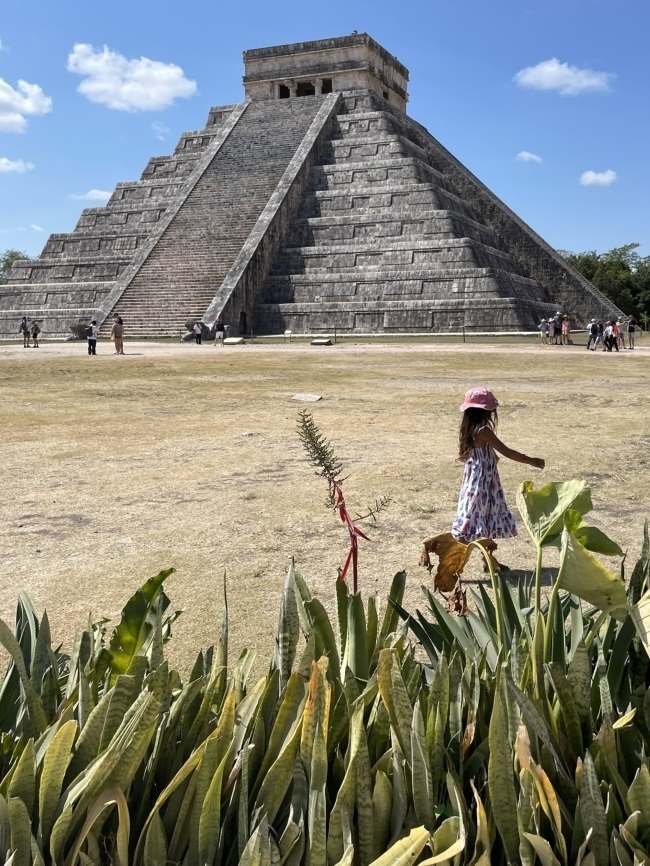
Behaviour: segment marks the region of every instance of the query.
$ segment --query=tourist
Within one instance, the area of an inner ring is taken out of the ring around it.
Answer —
[[[555,345],[561,345],[562,341],[561,332],[562,334],[562,315],[560,311],[556,311],[554,318]]]
[[[599,331],[598,324],[593,318],[587,327],[588,339],[586,348],[595,352],[596,348],[598,335]],[[591,345],[593,341],[593,349]]]
[[[624,333],[624,327],[622,323],[621,319],[617,319],[614,325],[614,334],[617,341],[617,345],[621,348],[625,348]]]
[[[554,318],[548,318],[548,334],[549,344],[555,344],[555,322]]]
[[[563,316],[561,324],[561,341],[563,345],[569,345],[570,326],[570,322],[568,316]]]
[[[540,343],[544,344],[548,343],[549,325],[546,319],[542,318],[538,328],[540,335]]]
[[[41,333],[41,329],[38,322],[35,320],[33,320],[31,326],[31,330],[32,346],[35,348],[39,348],[39,334]]]
[[[30,327],[26,316],[23,316],[19,328],[19,333],[22,333],[23,337],[23,348],[30,348]]]
[[[201,345],[202,341],[202,331],[203,327],[201,322],[195,322],[193,326],[193,330],[195,342],[197,345]]]
[[[597,324],[598,326],[598,333],[595,345],[595,348],[602,344],[603,348],[602,350],[605,351],[604,340],[604,324],[602,320],[599,320]]]
[[[611,352],[614,347],[618,353],[619,349],[617,340],[615,336],[614,326],[614,322],[609,320],[604,330],[604,346],[606,351]]]
[[[463,414],[459,434],[459,459],[465,463],[463,480],[459,496],[457,515],[452,525],[452,534],[457,540],[467,543],[483,538],[492,540],[512,537],[517,534],[515,521],[506,503],[497,467],[497,452],[512,460],[541,469],[546,465],[543,459],[530,457],[507,447],[496,435],[498,399],[486,387],[476,387],[468,390],[460,409]]]
[[[89,356],[96,355],[96,348],[98,333],[97,321],[93,319],[87,330],[88,354]]]
[[[628,349],[633,350],[635,347],[635,334],[638,324],[634,316],[631,316],[628,321],[627,325],[628,339]]]
[[[124,355],[123,340],[123,335],[124,331],[123,326],[123,320],[119,315],[115,314],[113,318],[114,319],[111,331],[111,339],[113,340],[115,347],[113,354]]]

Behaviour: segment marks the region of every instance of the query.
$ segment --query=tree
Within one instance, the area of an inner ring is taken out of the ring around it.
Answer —
[[[594,250],[578,253],[561,252],[567,261],[588,279],[614,303],[627,314],[632,314],[643,319],[650,315],[650,256],[643,257],[637,252],[639,243],[629,243],[600,254]]]
[[[0,283],[6,282],[14,262],[23,259],[27,259],[28,255],[21,251],[14,249],[6,249],[0,256]]]

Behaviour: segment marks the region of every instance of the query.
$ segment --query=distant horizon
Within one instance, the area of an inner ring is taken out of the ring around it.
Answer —
[[[475,0],[459,9],[450,0],[423,7],[413,16],[395,17],[393,4],[362,1],[354,6],[333,0],[324,18],[291,0],[271,9],[257,0],[249,3],[245,17],[236,9],[217,10],[200,0],[190,15],[177,7],[163,8],[145,0],[136,5],[116,0],[109,13],[67,0],[54,7],[42,1],[28,16],[16,0],[7,0],[0,31],[0,250],[12,248],[38,256],[49,234],[72,231],[83,208],[102,205],[117,183],[138,178],[151,156],[171,153],[181,132],[202,127],[211,105],[242,102],[243,50],[366,33],[410,70],[408,115],[419,122],[556,250],[604,252],[627,243],[640,243],[639,254],[650,255],[650,168],[646,157],[650,117],[638,109],[646,103],[647,67],[644,35],[650,24],[650,10],[638,0],[627,5],[625,16],[616,16],[603,0],[548,3],[540,10],[501,0],[488,10]]]

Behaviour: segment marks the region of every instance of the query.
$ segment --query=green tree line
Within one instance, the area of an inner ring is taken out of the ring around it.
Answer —
[[[646,324],[650,316],[650,256],[642,256],[637,252],[639,243],[629,243],[600,254],[594,250],[576,253],[560,250],[563,257],[598,288],[624,312],[638,317]]]

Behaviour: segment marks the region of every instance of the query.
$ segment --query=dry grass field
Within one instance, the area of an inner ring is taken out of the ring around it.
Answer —
[[[345,552],[345,532],[325,506],[325,487],[306,463],[294,429],[300,404],[291,399],[296,392],[318,392],[324,399],[312,406],[317,423],[334,442],[350,476],[345,486],[350,504],[360,510],[380,494],[391,494],[392,505],[370,529],[372,543],[363,543],[360,557],[362,590],[382,592],[396,569],[409,570],[409,605],[417,604],[426,572],[416,566],[421,538],[449,528],[463,467],[455,460],[459,401],[470,384],[489,384],[501,399],[500,434],[509,445],[548,460],[535,482],[581,476],[592,483],[596,521],[636,556],[644,519],[650,512],[650,427],[647,408],[650,353],[646,348],[617,355],[526,345],[423,343],[349,344],[320,349],[304,345],[255,345],[223,349],[173,345],[127,345],[128,356],[112,357],[105,343],[90,360],[81,344],[46,345],[38,351],[6,346],[0,349],[2,457],[0,617],[12,619],[17,591],[26,589],[39,610],[47,606],[56,638],[67,641],[90,614],[116,616],[126,598],[144,579],[167,565],[178,569],[166,585],[174,605],[186,611],[176,625],[175,660],[185,668],[197,647],[215,641],[222,612],[221,580],[227,570],[234,650],[246,643],[259,651],[263,665],[272,649],[278,595],[289,558],[293,555],[315,592],[329,604],[333,598],[336,570]],[[524,535],[503,545],[502,558],[515,569],[529,568],[534,555]],[[501,475],[513,507],[516,488],[533,470],[503,460]],[[479,578],[478,562],[469,572]]]

